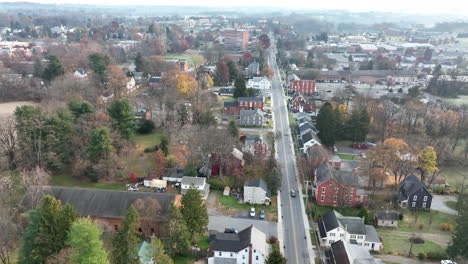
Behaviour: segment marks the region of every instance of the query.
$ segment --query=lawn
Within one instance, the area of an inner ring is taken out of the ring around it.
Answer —
[[[110,184],[102,183],[94,183],[89,181],[85,179],[77,179],[66,173],[61,173],[63,174],[56,174],[51,177],[50,184],[54,186],[74,187],[89,188],[99,189],[118,190],[127,190],[127,187],[123,184],[118,184],[114,183]]]
[[[189,264],[193,262],[196,258],[195,256],[191,255],[189,256],[177,256],[173,258],[174,264]]]
[[[189,67],[193,67],[196,66],[193,61],[191,56],[186,54],[168,54],[165,56],[163,56],[167,59],[185,59],[189,63]]]
[[[291,114],[289,112],[288,117],[288,118],[290,126],[295,126],[297,125],[297,121],[295,117]]]
[[[149,147],[154,147],[155,145],[159,145],[162,135],[162,131],[154,131],[153,133],[149,134],[137,134],[135,137],[135,143],[137,144],[137,148],[142,151],[146,148]]]
[[[339,153],[335,154],[339,157],[341,158],[339,159],[346,160],[360,160],[360,158],[356,156],[351,154],[341,153]]]
[[[457,204],[457,202],[455,201],[446,201],[445,203],[448,207],[452,209],[457,210],[456,206]]]
[[[264,205],[248,204],[244,203],[244,204],[240,203],[232,196],[225,196],[220,193],[222,192],[216,192],[218,196],[218,200],[220,204],[225,210],[229,210],[232,214],[232,209],[237,210],[249,211],[254,206],[257,218],[261,209],[265,210],[266,218],[270,221],[277,221],[277,200],[276,196],[272,196],[270,205]]]
[[[440,229],[440,225],[444,223],[450,224],[455,226],[455,221],[456,217],[445,213],[433,210],[434,211],[409,211],[406,210],[402,211],[404,214],[403,220],[399,224],[399,231],[415,232],[434,233],[449,234],[449,232],[443,231]],[[421,223],[423,226],[422,230],[418,229]]]
[[[197,238],[198,242],[198,246],[200,249],[201,250],[208,250],[209,246],[208,236],[206,235],[202,235],[204,236],[200,236]]]
[[[447,103],[459,106],[461,105],[468,104],[468,96],[458,96],[458,98],[442,98],[442,101]]]
[[[384,247],[380,252],[384,254],[397,254],[407,256],[408,253],[411,246],[411,241],[410,243],[409,238],[403,235],[394,234],[392,231],[379,229],[378,232],[379,235],[382,240]],[[413,244],[412,251],[414,257],[421,252],[425,253],[432,252],[441,252],[445,250],[440,246],[431,241],[426,240],[424,244]]]
[[[450,186],[450,191],[455,191],[461,180],[463,179],[464,175],[468,176],[466,172],[468,168],[466,167],[457,167],[453,166],[455,167],[443,167],[441,173],[439,177],[445,179],[451,187]]]

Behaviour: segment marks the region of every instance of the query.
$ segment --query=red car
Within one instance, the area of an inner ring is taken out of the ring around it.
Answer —
[[[353,144],[352,147],[354,149],[366,149],[368,148],[367,145],[363,144]]]

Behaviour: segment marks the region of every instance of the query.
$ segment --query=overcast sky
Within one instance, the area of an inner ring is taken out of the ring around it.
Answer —
[[[264,6],[285,7],[295,9],[300,9],[304,8],[313,9],[345,9],[353,11],[383,11],[421,13],[438,13],[445,12],[461,14],[466,14],[468,17],[468,1],[464,0],[394,0],[390,1],[362,0],[321,0],[317,1],[309,0],[219,0],[178,0],[174,1],[164,0],[134,0],[130,1],[124,0],[35,0],[28,0],[32,2],[51,3],[95,4],[116,5],[167,5],[214,6],[218,7],[229,6]],[[15,2],[15,0],[6,0],[9,2]]]

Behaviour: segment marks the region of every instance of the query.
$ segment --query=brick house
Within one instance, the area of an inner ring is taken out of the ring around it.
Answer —
[[[263,112],[264,102],[264,98],[262,97],[239,97],[238,100],[238,106],[242,107],[246,109],[261,109]]]
[[[365,194],[364,190],[360,189],[358,178],[352,171],[343,171],[332,168],[329,163],[325,162],[316,169],[314,183],[315,188],[313,193],[319,205],[338,206],[361,206],[365,204],[368,196]]]
[[[100,227],[108,231],[116,231],[123,226],[122,222],[126,212],[133,204],[138,210],[138,206],[136,206],[137,200],[144,201],[150,199],[152,204],[156,204],[157,208],[157,212],[148,217],[140,216],[140,225],[137,230],[146,236],[154,235],[161,236],[164,232],[163,226],[166,223],[169,209],[172,204],[180,206],[181,199],[182,195],[148,192],[142,192],[122,191],[80,188],[70,187],[41,186],[34,188],[31,194],[51,195],[61,201],[62,205],[69,204],[76,210],[81,217],[89,217]],[[31,201],[30,197],[27,193],[22,204],[27,208],[31,208]]]
[[[243,137],[244,145],[242,149],[243,152],[247,152],[252,154],[252,155],[265,157],[269,155],[270,155],[268,147],[268,144],[263,140],[262,136],[258,135],[247,135]]]
[[[305,112],[309,112],[315,109],[315,102],[307,97],[303,95],[299,94],[292,99],[290,107],[293,111]]]
[[[240,107],[237,102],[224,102],[223,114],[228,115],[239,115],[241,110],[243,109],[247,109],[248,108]]]
[[[315,80],[293,80],[290,85],[289,88],[289,92],[292,93],[294,92],[304,94],[314,94],[316,91],[316,87]]]

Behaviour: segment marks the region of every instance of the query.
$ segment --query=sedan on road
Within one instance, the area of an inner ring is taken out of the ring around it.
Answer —
[[[249,216],[251,217],[255,217],[255,208],[252,207],[249,212]]]
[[[294,190],[290,190],[291,197],[296,197],[296,191]]]

